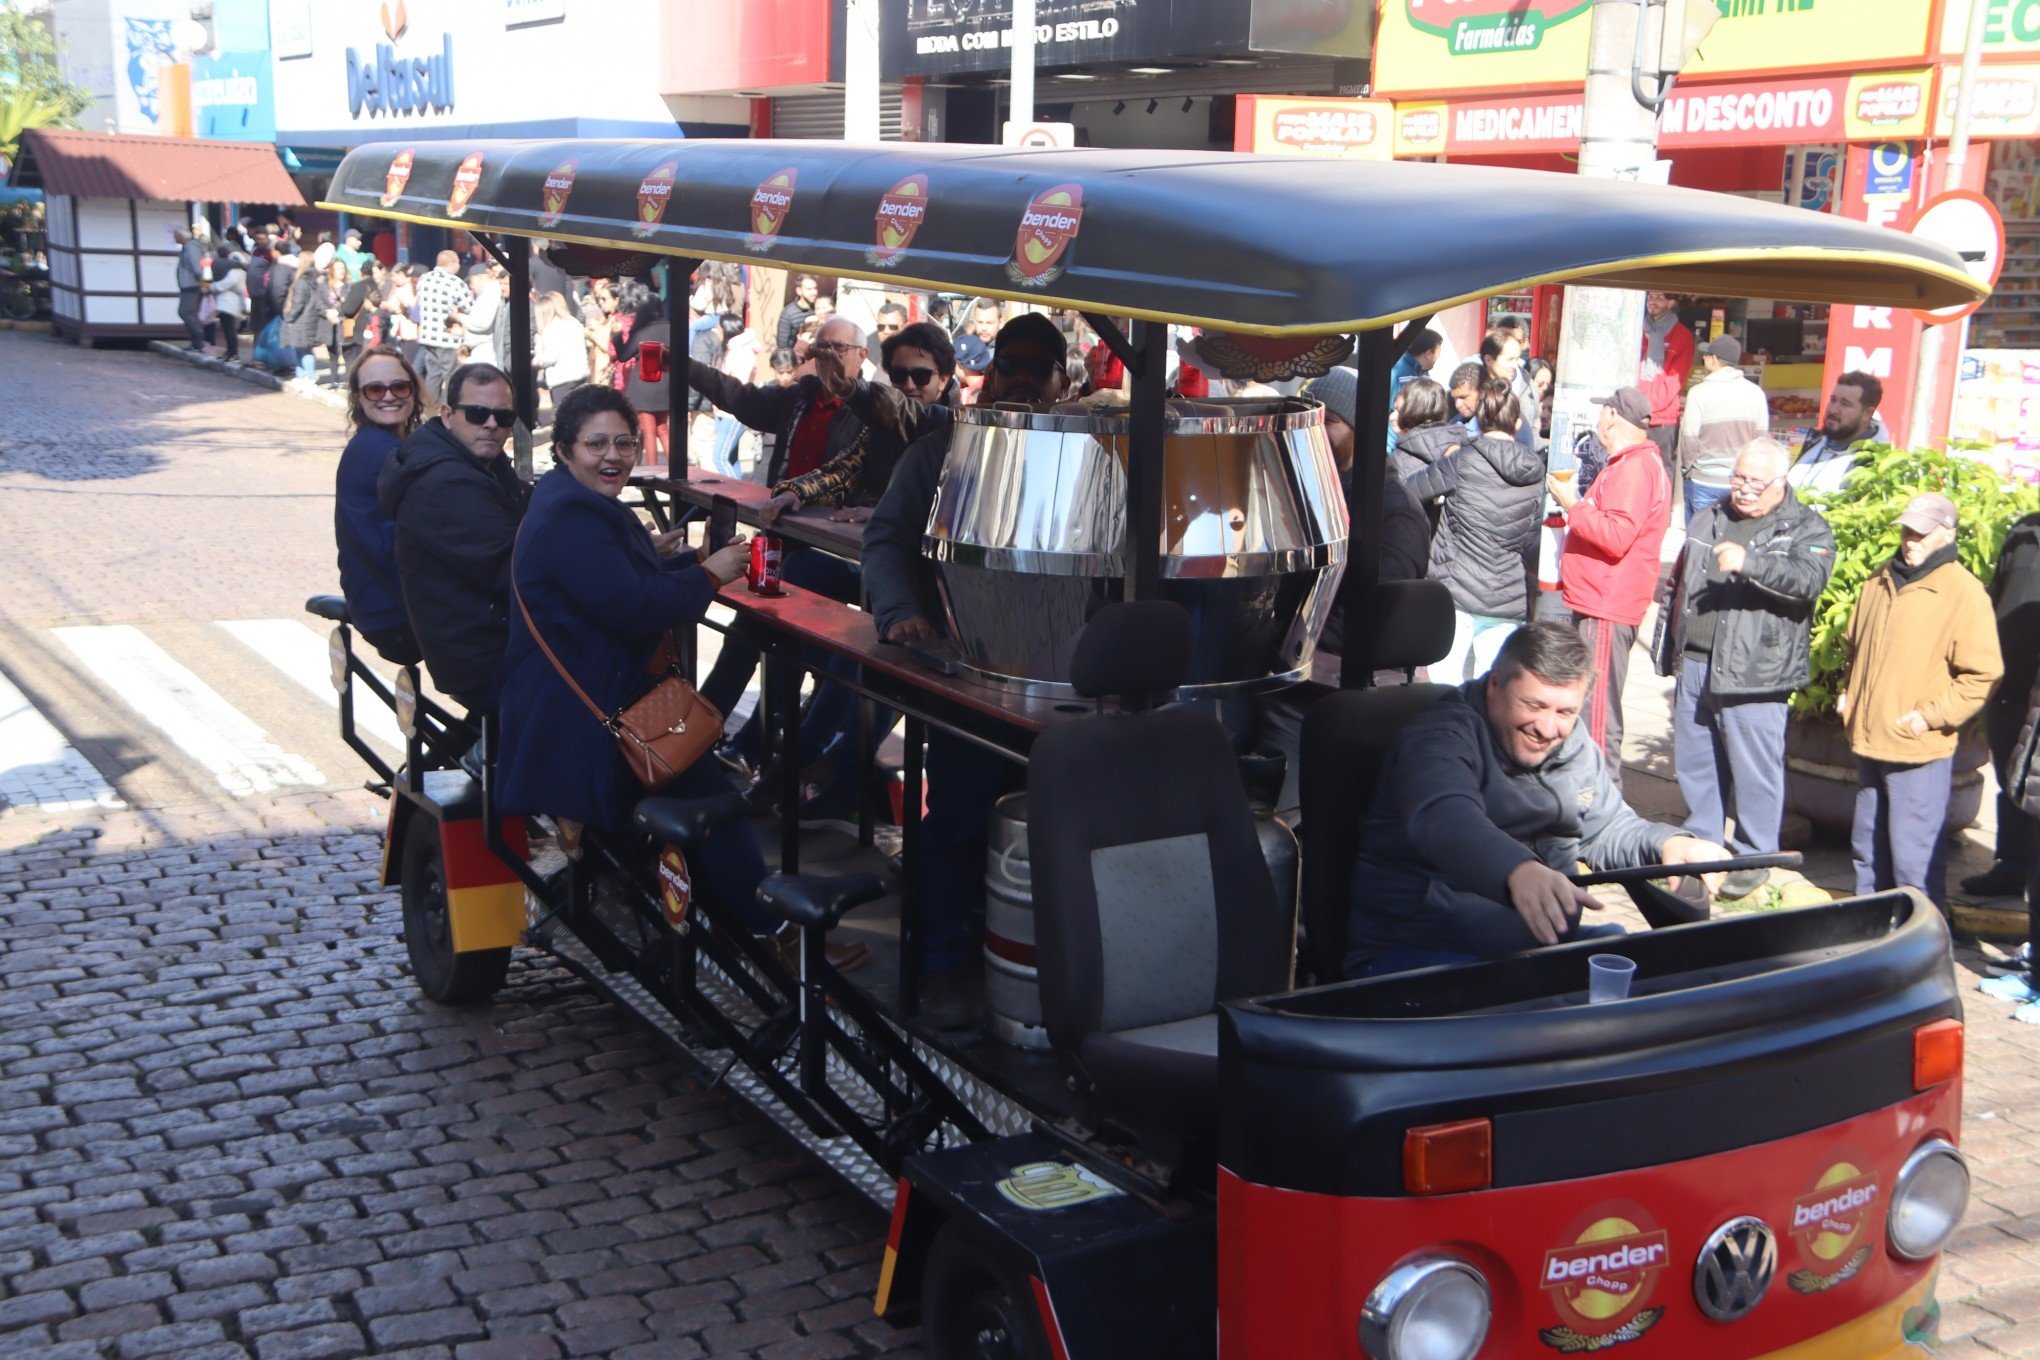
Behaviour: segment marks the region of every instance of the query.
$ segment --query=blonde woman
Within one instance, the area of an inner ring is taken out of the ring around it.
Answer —
[[[584,327],[573,316],[563,295],[557,292],[545,292],[538,298],[533,317],[535,359],[555,412],[571,391],[589,381],[590,373]]]

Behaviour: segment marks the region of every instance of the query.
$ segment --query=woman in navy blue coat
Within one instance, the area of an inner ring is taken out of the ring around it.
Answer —
[[[384,346],[365,350],[350,371],[348,421],[354,432],[342,454],[336,479],[335,526],[341,585],[354,628],[386,658],[399,664],[416,664],[422,656],[408,621],[394,555],[395,525],[382,513],[377,490],[378,477],[393,450],[416,429],[421,416],[420,385],[414,371],[398,351]]]
[[[677,539],[656,540],[618,497],[639,457],[636,414],[621,392],[585,385],[565,399],[555,417],[553,442],[561,462],[537,482],[517,537],[513,575],[533,624],[588,696],[609,715],[637,700],[653,683],[646,666],[669,630],[698,623],[722,584],[740,576],[749,555],[741,539],[702,561],[692,549],[661,556]],[[513,603],[499,701],[501,738],[497,762],[499,806],[510,813],[543,814],[628,836],[634,803],[646,793],[621,758],[615,739],[559,677]],[[706,840],[695,865],[719,900],[738,908],[757,930],[768,926],[753,898],[766,869],[753,828],[743,821],[726,824]],[[733,790],[720,762],[704,757],[659,791],[662,797],[703,797]]]

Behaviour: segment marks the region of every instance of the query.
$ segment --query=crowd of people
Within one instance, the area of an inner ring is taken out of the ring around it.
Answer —
[[[1780,848],[1786,699],[1809,681],[1811,620],[1834,563],[1834,538],[1808,493],[1842,486],[1861,447],[1881,437],[1874,377],[1844,375],[1818,433],[1798,459],[1776,439],[1732,335],[1696,346],[1672,299],[1651,294],[1638,382],[1598,398],[1594,434],[1554,469],[1550,446],[1551,364],[1525,355],[1521,328],[1498,327],[1440,383],[1441,336],[1420,331],[1394,374],[1383,577],[1439,580],[1455,609],[1453,642],[1427,678],[1456,687],[1456,702],[1405,733],[1363,832],[1350,970],[1369,972],[1577,938],[1583,896],[1562,880],[1571,861],[1686,863]],[[315,306],[344,317],[416,300],[415,325],[356,334],[346,381],[354,434],[342,459],[336,521],[349,606],[364,638],[394,662],[424,662],[440,690],[501,723],[501,806],[623,836],[635,787],[587,702],[611,712],[630,702],[667,631],[691,625],[742,568],[743,542],[707,555],[645,529],[617,498],[640,463],[665,455],[673,414],[699,424],[688,445],[702,466],[768,486],[764,521],[813,508],[865,526],[860,564],[788,543],[785,579],[871,613],[881,642],[940,639],[946,618],[920,543],[957,409],[982,400],[1038,409],[1125,383],[1119,362],[1078,317],[978,300],[953,312],[928,300],[845,314],[812,276],[796,276],[765,337],[746,321],[743,282],[713,265],[688,282],[686,343],[647,280],[534,278],[536,371],[551,396],[555,467],[527,489],[502,455],[515,418],[500,270],[446,252],[419,278],[335,251]],[[1909,885],[1942,902],[1941,833],[1957,731],[1985,708],[2004,668],[1992,595],[1955,560],[1956,506],[1926,493],[1898,518],[1904,548],[1872,576],[1854,610],[1842,717],[1861,768],[1854,841],[1859,890]],[[940,1028],[973,1022],[967,944],[983,913],[986,822],[1016,769],[939,731],[929,739],[923,844],[925,1018]],[[682,792],[741,791],[764,814],[785,782],[776,762],[799,762],[802,826],[853,829],[865,813],[856,702],[832,656],[816,653],[796,751],[773,754],[757,713],[687,774]],[[1630,657],[1653,604],[1659,621],[1645,653],[1674,685],[1673,754],[1688,813],[1680,829],[1645,824],[1622,800],[1622,697]],[[748,822],[714,836],[700,866],[715,892],[747,910],[764,864]],[[1358,372],[1341,366],[1301,389],[1326,404],[1329,440],[1342,475],[1351,476]],[[1298,718],[1281,697],[1224,712],[1242,750],[1294,742]],[[731,633],[701,691],[722,712],[737,709],[760,655]],[[1187,333],[1172,349],[1172,393],[1285,393],[1207,374]],[[645,378],[641,352],[658,343],[684,368],[687,411],[669,413],[667,381]],[[1732,899],[1758,890],[1768,871],[1752,868],[1709,885]],[[2006,840],[1999,878],[2029,870],[2031,836]],[[1462,853],[1474,808],[1499,837],[1480,857]],[[1659,564],[1676,508],[1685,522],[1683,546],[1668,575]],[[2016,729],[2022,706],[2000,704],[1992,730]],[[838,967],[860,963],[861,946],[840,946]],[[1322,644],[1340,648],[1336,616]]]

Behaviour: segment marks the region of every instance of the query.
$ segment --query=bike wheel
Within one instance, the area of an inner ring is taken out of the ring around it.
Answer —
[[[489,1000],[505,981],[512,950],[508,948],[457,953],[453,949],[443,858],[436,824],[422,816],[410,829],[403,854],[401,895],[404,940],[414,976],[421,992],[430,1000],[450,1006],[475,1005]]]

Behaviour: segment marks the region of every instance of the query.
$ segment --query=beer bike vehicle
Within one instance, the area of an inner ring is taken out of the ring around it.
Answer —
[[[518,943],[550,949],[893,1213],[876,1305],[945,1357],[1223,1356],[1450,1360],[1592,1353],[1805,1359],[1896,1356],[1932,1333],[1934,1263],[1967,1202],[1959,1133],[1962,1026],[1941,916],[1916,894],[1878,894],[1819,909],[1710,922],[1646,880],[1662,865],[1619,875],[1658,931],[1458,968],[1339,983],[1355,826],[1389,740],[1437,688],[1367,686],[1372,672],[1435,660],[1451,621],[1434,583],[1376,583],[1389,373],[1405,336],[1439,307],[1544,280],[1876,305],[1944,306],[1977,292],[1952,253],[1858,223],[1701,193],[1460,166],[1319,164],[1225,155],[755,142],[370,145],[348,155],[327,207],[471,231],[503,255],[523,299],[532,237],[586,271],[718,259],[1080,309],[1133,374],[1130,409],[962,414],[925,539],[958,653],[940,671],[874,639],[867,616],[790,586],[774,601],[726,591],[755,642],[846,658],[845,683],[906,713],[910,808],[927,726],[1025,760],[1043,1053],[944,1037],[913,1019],[909,946],[898,991],[831,972],[822,943],[846,912],[886,892],[879,877],[771,876],[758,896],[802,934],[795,969],[690,880],[686,851],[742,801],[645,799],[636,840],[596,837],[572,871],[543,878],[525,861],[522,824],[496,814],[481,730],[419,697],[415,672],[389,686],[354,653],[342,603],[327,597],[344,729],[391,794],[384,877],[403,892],[406,939],[422,991],[443,1002],[486,1000]],[[1310,708],[1304,734],[1303,971],[1324,985],[1297,991],[1296,918],[1278,901],[1224,732],[1195,706],[1156,707],[1170,693],[1239,693],[1300,678],[1334,597],[1346,608],[1344,688]],[[1343,498],[1315,402],[1165,404],[1169,324],[1203,327],[1202,351],[1235,373],[1310,374],[1358,347],[1357,466]],[[410,742],[397,767],[351,733],[355,689],[395,704]],[[1631,997],[1584,1006],[1589,948],[1635,961]],[[912,945],[917,818],[907,817],[901,936]],[[1511,202],[1505,239],[1472,225],[1463,203]],[[513,375],[527,421],[535,406],[523,360]],[[457,762],[478,735],[482,776]],[[520,307],[511,353],[530,352]]]

